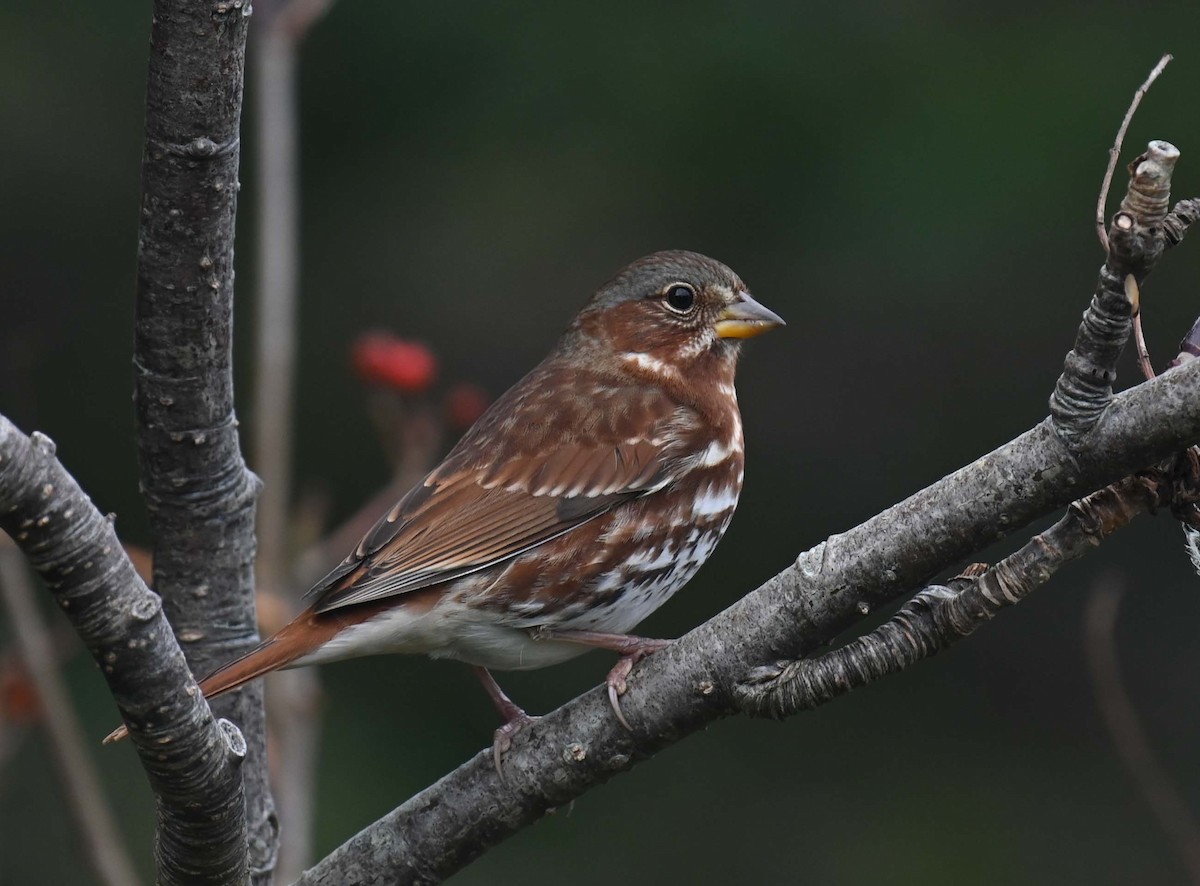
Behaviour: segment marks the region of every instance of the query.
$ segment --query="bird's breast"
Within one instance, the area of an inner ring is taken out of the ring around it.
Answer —
[[[687,583],[710,556],[729,525],[738,501],[743,481],[743,455],[740,422],[696,447],[683,472],[665,487],[623,505],[514,559],[497,572],[486,590],[471,595],[469,605],[484,610],[512,627],[524,630],[538,627],[628,633]]]

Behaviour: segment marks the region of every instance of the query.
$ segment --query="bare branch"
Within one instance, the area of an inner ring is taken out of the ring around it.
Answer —
[[[1161,225],[1161,238],[1166,249],[1178,244],[1182,240],[1191,224],[1200,218],[1200,200],[1190,198],[1179,201],[1173,209],[1164,216]],[[1133,288],[1133,327],[1139,365],[1145,378],[1151,378],[1156,375],[1150,356],[1143,329],[1142,315],[1136,281],[1131,274],[1125,278],[1127,292]]]
[[[1153,378],[1157,374],[1153,367],[1144,334],[1142,323],[1142,316],[1139,312],[1134,314],[1133,321],[1133,329],[1138,362],[1144,378],[1148,379]],[[1132,281],[1132,274],[1126,279]]]
[[[36,608],[33,587],[27,576],[25,564],[16,549],[0,546],[0,593],[12,619],[14,639],[36,689],[52,751],[64,786],[64,793],[97,879],[111,886],[134,886],[138,880],[85,745],[82,731],[59,672],[53,640]]]
[[[1099,274],[1096,291],[1080,325],[1073,349],[1067,354],[1063,372],[1050,399],[1050,412],[1059,431],[1071,446],[1081,445],[1112,399],[1112,390],[1118,359],[1130,334],[1131,318],[1140,304],[1139,284],[1149,274],[1169,243],[1164,229],[1172,172],[1180,152],[1165,141],[1152,141],[1146,153],[1132,163],[1130,182],[1120,210],[1115,216],[1109,238],[1107,259]]]
[[[1127,129],[1143,97],[1154,82],[1173,58],[1171,54],[1164,54],[1143,83],[1136,91],[1119,128],[1109,153],[1109,159],[1103,179],[1097,202],[1095,222],[1097,234],[1104,251],[1109,252],[1109,239],[1105,229],[1105,209],[1109,191]]]
[[[257,642],[253,593],[254,513],[257,481],[243,466],[234,414],[231,355],[234,224],[238,188],[239,138],[245,46],[250,3],[246,0],[198,4],[181,0],[155,0],[148,77],[135,321],[135,396],[140,476],[152,524],[154,584],[193,669],[202,673],[248,649]],[[267,882],[274,865],[278,829],[267,783],[261,685],[219,699],[215,707],[240,725],[251,753],[245,774],[251,875],[256,882]],[[128,722],[132,734],[158,729],[154,716]],[[174,843],[160,845],[161,865],[176,866]],[[231,827],[220,835],[232,845],[238,828]]]
[[[887,675],[898,672],[960,640],[1047,582],[1063,565],[1094,549],[1103,538],[1126,525],[1136,516],[1167,504],[1174,487],[1162,477],[1134,476],[1107,487],[1071,504],[1063,518],[990,569],[973,570],[942,585],[925,588],[879,628],[830,653],[812,658],[780,662],[754,669],[736,689],[737,704],[749,714],[779,718],[818,706]]]
[[[1115,627],[1121,592],[1120,585],[1111,579],[1095,585],[1089,598],[1085,613],[1085,634],[1087,662],[1096,701],[1110,735],[1123,762],[1160,825],[1166,833],[1193,883],[1200,883],[1200,826],[1158,761],[1126,690],[1121,676],[1115,640]]]
[[[267,681],[268,721],[271,728],[272,776],[276,797],[281,813],[281,832],[278,871],[279,882],[292,882],[311,862],[316,795],[316,771],[321,732],[320,707],[320,686],[312,669],[301,669],[271,674]]]
[[[54,456],[54,445],[42,434],[27,437],[0,415],[0,527],[12,537],[43,580],[99,666],[125,721],[139,725],[132,739],[156,797],[159,820],[157,847],[160,884],[226,884],[244,881],[246,873],[245,804],[240,767],[247,748],[236,727],[226,721],[216,722],[198,690],[157,596],[144,585],[121,547],[111,521],[102,516]]]
[[[1140,290],[1133,275],[1129,273],[1125,278],[1125,291],[1132,308],[1133,333],[1138,362],[1145,379],[1153,378],[1157,374],[1153,367],[1144,335],[1140,301]]]
[[[290,0],[260,4],[266,19],[252,50],[258,84],[255,120],[258,132],[259,221],[259,279],[254,411],[255,426],[253,462],[264,483],[258,514],[259,554],[257,564],[259,590],[291,602],[291,549],[292,453],[300,230],[298,155],[298,55],[300,41],[333,0]],[[278,865],[279,878],[291,880],[310,863],[314,792],[313,787],[319,737],[317,676],[310,670],[274,674],[266,683],[269,722],[272,732],[272,776],[282,815]]]
[[[267,30],[273,31],[297,47],[307,35],[312,26],[324,16],[334,4],[334,0],[266,0],[261,6]]]
[[[1186,198],[1178,201],[1167,215],[1163,222],[1163,227],[1166,244],[1168,248],[1176,245],[1183,240],[1190,226],[1200,219],[1200,199],[1194,198]]]
[[[291,498],[292,440],[298,284],[299,246],[295,46],[289,37],[267,28],[257,39],[252,56],[258,81],[255,121],[258,132],[257,176],[261,196],[258,215],[259,275],[256,303],[252,462],[263,484],[258,506],[258,545],[257,576],[259,588],[280,594],[288,584],[288,517]]]

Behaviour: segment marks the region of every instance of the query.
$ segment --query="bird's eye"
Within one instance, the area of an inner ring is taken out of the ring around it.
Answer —
[[[671,310],[682,314],[690,312],[695,306],[696,295],[694,289],[689,285],[682,283],[671,284],[666,291],[664,298],[666,303]]]

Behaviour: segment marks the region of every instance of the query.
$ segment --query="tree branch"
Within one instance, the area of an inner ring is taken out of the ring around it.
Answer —
[[[1183,240],[1189,227],[1200,218],[1200,199],[1194,198],[1186,198],[1178,201],[1167,215],[1163,222],[1163,228],[1168,248],[1176,245]]]
[[[1089,598],[1084,616],[1086,659],[1096,701],[1117,751],[1139,790],[1170,841],[1187,873],[1189,882],[1200,883],[1200,826],[1159,762],[1123,684],[1115,641],[1115,628],[1121,590],[1115,580],[1096,584]]]
[[[238,188],[239,132],[249,0],[216,0],[210,5],[177,0],[155,0],[147,87],[146,142],[143,156],[135,337],[135,387],[140,475],[154,535],[154,582],[193,671],[202,673],[252,647],[257,641],[253,595],[254,511],[257,483],[242,462],[233,407],[231,356],[234,223]],[[268,882],[277,847],[277,824],[267,784],[261,685],[219,699],[215,707],[240,725],[251,753],[245,774],[251,873],[257,881]],[[133,735],[164,734],[182,723],[167,724],[151,709],[126,721]],[[176,843],[160,841],[161,865],[186,871],[182,859],[171,858]],[[232,846],[242,828],[231,821],[219,838]],[[164,818],[159,830],[176,826]]]
[[[61,776],[65,796],[97,880],[108,886],[136,886],[138,880],[85,744],[83,733],[58,667],[53,639],[36,607],[34,589],[20,552],[0,541],[0,594],[11,617],[14,640],[36,690],[52,752]]]
[[[1062,566],[1094,549],[1100,541],[1138,516],[1168,504],[1174,486],[1160,477],[1135,475],[1073,502],[1060,520],[990,569],[983,568],[922,590],[879,628],[826,655],[790,661],[782,661],[754,669],[734,691],[739,708],[752,715],[782,718],[818,706],[933,655],[965,637],[1048,581]]]
[[[1109,159],[1103,179],[1096,206],[1095,224],[1098,237],[1106,253],[1110,249],[1109,239],[1105,229],[1105,207],[1113,175],[1115,171],[1124,137],[1130,123],[1141,101],[1155,81],[1169,63],[1174,59],[1169,53],[1163,55],[1140,87],[1136,90],[1116,135],[1112,146],[1109,150]]]
[[[1137,309],[1132,297],[1171,242],[1163,224],[1167,214],[1172,172],[1180,152],[1167,141],[1152,141],[1144,154],[1131,163],[1131,181],[1119,212],[1114,217],[1106,262],[1101,269],[1095,293],[1079,328],[1073,349],[1069,353],[1050,401],[1050,413],[1060,433],[1071,446],[1080,446],[1112,400],[1117,361],[1130,334],[1131,318]]]
[[[974,632],[1003,609],[1016,604],[1054,575],[1059,568],[1099,545],[1102,540],[1138,515],[1167,507],[1184,519],[1187,530],[1196,519],[1193,508],[1198,496],[1196,467],[1190,450],[1168,464],[1134,475],[1072,503],[1059,521],[992,568],[978,563],[945,584],[926,587],[879,628],[832,652],[811,658],[778,662],[755,669],[734,691],[739,707],[749,714],[780,718],[818,706],[933,655]],[[1184,341],[1174,366],[1190,357],[1188,344],[1200,324],[1200,319]]]
[[[290,509],[292,498],[292,445],[300,242],[298,150],[298,47],[307,30],[325,10],[331,0],[270,0],[258,3],[262,23],[251,52],[258,81],[255,119],[258,138],[259,211],[258,215],[259,263],[255,358],[253,462],[264,483],[257,516],[259,552],[257,564],[259,592],[273,594],[290,608],[298,595],[291,593]],[[275,673],[265,682],[272,741],[272,775],[282,817],[277,868],[280,878],[292,880],[310,861],[319,729],[316,676],[311,669]]]
[[[244,802],[240,765],[247,749],[239,731],[227,721],[216,722],[197,688],[157,596],[141,581],[117,539],[111,520],[105,519],[55,458],[53,443],[40,433],[28,438],[0,415],[0,527],[12,537],[39,574],[95,659],[126,722],[142,724],[132,737],[156,798],[159,817],[157,845],[160,884],[226,884],[244,881],[246,873]]]

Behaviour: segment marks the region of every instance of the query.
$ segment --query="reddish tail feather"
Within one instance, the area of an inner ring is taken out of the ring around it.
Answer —
[[[320,617],[309,608],[278,632],[243,655],[221,666],[200,681],[199,687],[205,698],[211,699],[275,670],[281,669],[328,641],[342,626],[337,620]],[[127,729],[123,724],[103,739],[104,744],[119,741],[128,735]]]

